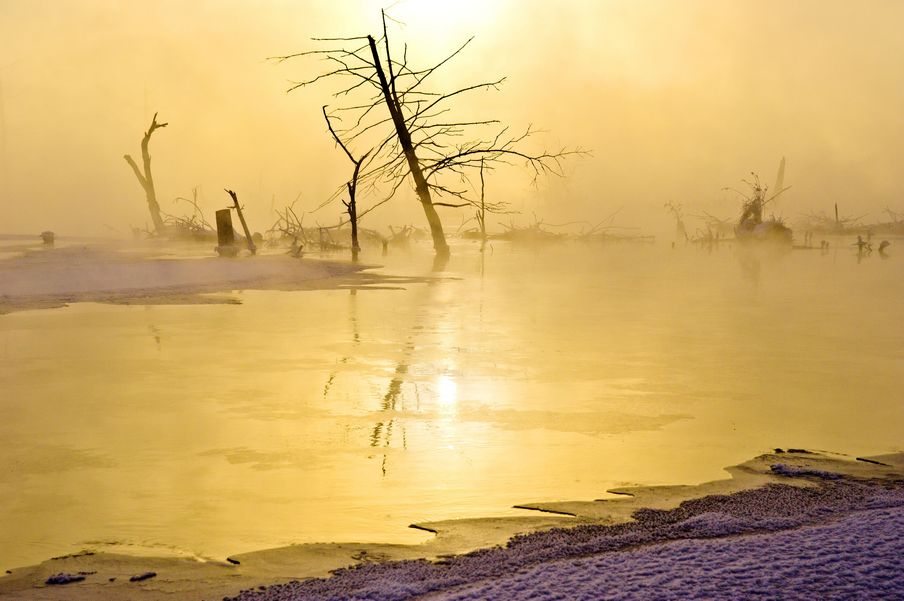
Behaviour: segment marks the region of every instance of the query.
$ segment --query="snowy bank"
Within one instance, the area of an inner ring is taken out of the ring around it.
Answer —
[[[415,280],[381,276],[363,271],[367,267],[349,262],[294,258],[281,254],[223,259],[212,256],[185,255],[180,257],[161,257],[141,249],[107,246],[71,246],[62,248],[32,251],[0,261],[0,314],[23,309],[57,307],[76,302],[100,302],[146,304],[199,303],[235,303],[239,301],[229,297],[208,295],[239,290],[296,290],[404,284]]]
[[[21,599],[233,599],[239,601],[334,599],[684,599],[689,598],[886,599],[904,596],[904,536],[904,454],[863,459],[786,451],[770,453],[728,470],[733,478],[695,486],[651,487],[622,490],[618,499],[543,505],[537,516],[453,521],[418,525],[438,533],[435,539],[422,545],[333,544],[299,545],[235,556],[221,561],[200,561],[190,558],[138,558],[90,552],[56,559],[0,577],[0,596]],[[85,577],[62,585],[46,584],[59,575]],[[154,578],[131,582],[131,577],[153,571]],[[567,507],[572,517],[557,517],[551,513]]]
[[[513,538],[506,546],[486,549],[437,562],[421,560],[362,565],[339,571],[330,579],[301,581],[240,593],[234,601],[341,600],[362,599],[387,601],[420,598],[459,600],[484,599],[718,599],[759,597],[782,599],[879,599],[904,598],[904,480],[902,456],[855,462],[831,460],[812,453],[779,453],[745,464],[752,474],[768,465],[760,474],[771,479],[764,487],[727,494],[713,494],[685,501],[673,509],[635,509],[632,521],[609,525],[592,524],[569,529],[560,528]],[[609,501],[601,501],[591,510],[577,513],[601,515]]]

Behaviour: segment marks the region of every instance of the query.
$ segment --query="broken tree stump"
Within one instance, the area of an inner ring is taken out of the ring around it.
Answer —
[[[238,252],[238,248],[235,244],[235,238],[230,209],[223,209],[215,211],[218,243],[216,250],[220,257],[235,257]]]

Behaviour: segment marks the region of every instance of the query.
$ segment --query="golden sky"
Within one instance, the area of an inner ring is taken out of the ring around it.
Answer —
[[[497,171],[488,182],[488,192],[524,211],[520,219],[596,220],[624,206],[619,223],[653,228],[668,219],[661,207],[667,201],[732,217],[738,206],[723,190],[755,170],[771,183],[780,157],[787,156],[786,184],[793,185],[778,209],[789,220],[810,209],[829,211],[837,201],[843,213],[864,213],[879,221],[886,206],[904,212],[904,178],[898,173],[904,144],[904,2],[875,0],[864,3],[818,0],[516,0],[397,0],[388,11],[403,24],[391,26],[396,44],[408,43],[411,63],[429,65],[474,34],[474,42],[436,82],[449,88],[507,75],[502,91],[475,95],[456,106],[463,117],[498,118],[520,130],[531,123],[543,129],[542,145],[590,148],[593,156],[570,162],[567,178],[542,180],[534,187],[528,173],[516,168]],[[252,229],[264,230],[272,223],[271,206],[281,207],[299,195],[302,210],[311,210],[349,177],[347,159],[330,143],[318,108],[335,103],[330,82],[286,95],[289,80],[315,75],[322,66],[311,59],[275,64],[266,57],[316,48],[310,37],[379,34],[381,2],[359,0],[150,0],[143,2],[100,0],[0,0],[0,232],[27,233],[50,229],[69,234],[123,233],[148,221],[143,194],[121,155],[139,155],[139,141],[155,110],[170,126],[156,133],[151,144],[158,194],[164,211],[180,212],[171,200],[199,186],[208,218],[228,200],[222,188],[234,188],[247,206]],[[370,219],[371,228],[387,222],[423,224],[421,210],[407,191]],[[335,223],[339,206],[306,217],[306,222]],[[447,229],[454,229],[462,217],[446,210]]]

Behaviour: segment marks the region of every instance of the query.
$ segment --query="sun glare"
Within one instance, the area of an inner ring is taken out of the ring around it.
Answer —
[[[444,374],[439,377],[437,384],[437,404],[442,411],[447,412],[453,411],[457,403],[457,384],[453,378],[448,374]]]
[[[484,2],[476,0],[400,0],[386,8],[387,14],[397,21],[404,32],[403,37],[410,42],[415,38],[421,47],[426,44],[445,50],[450,44],[459,45],[469,37],[490,31],[496,17],[504,7],[507,0]],[[381,5],[374,10],[378,11],[386,5]]]

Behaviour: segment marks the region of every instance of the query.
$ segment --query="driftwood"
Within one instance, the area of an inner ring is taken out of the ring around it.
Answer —
[[[276,213],[278,217],[276,221],[266,232],[277,240],[281,238],[293,241],[293,244],[303,246],[308,243],[308,238],[303,224],[304,212],[300,218],[294,209],[294,205],[299,201],[297,197],[291,204],[287,206],[281,211],[277,210]]]
[[[188,203],[194,208],[191,216],[178,216],[161,212],[167,232],[176,236],[202,240],[211,239],[215,234],[215,229],[206,219],[198,201],[198,187],[192,189],[192,198],[176,197],[173,202],[182,201]]]
[[[724,219],[713,215],[705,211],[701,212],[703,213],[694,216],[702,220],[706,227],[707,231],[711,232],[714,237],[724,238],[728,236],[733,236],[734,232],[735,224],[731,219]]]
[[[551,231],[544,226],[550,224],[545,224],[543,219],[539,219],[534,215],[535,223],[525,227],[517,227],[512,223],[508,224],[500,223],[505,231],[492,237],[493,239],[532,244],[544,243],[567,240],[567,235],[564,233]],[[561,227],[556,225],[552,225],[552,227]]]

